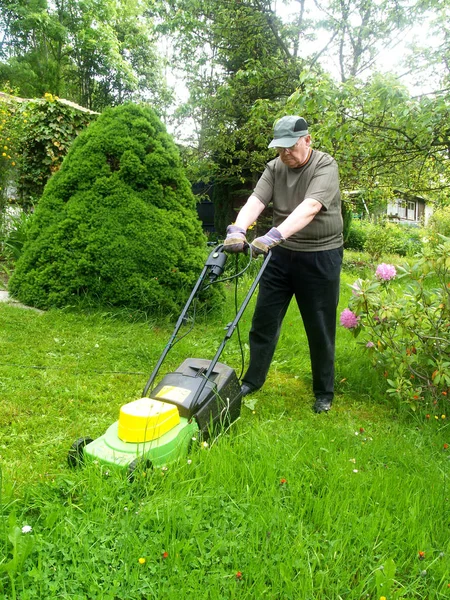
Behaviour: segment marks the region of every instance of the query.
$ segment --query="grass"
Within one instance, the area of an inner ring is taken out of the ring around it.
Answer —
[[[337,398],[329,415],[313,415],[308,353],[304,333],[295,306],[290,307],[266,387],[248,400],[239,421],[207,449],[198,443],[189,458],[130,483],[119,473],[108,474],[96,465],[72,472],[66,465],[67,452],[73,440],[86,435],[97,438],[116,419],[121,405],[140,396],[150,372],[170,336],[174,321],[144,321],[132,313],[57,311],[42,313],[0,304],[0,338],[3,350],[0,360],[0,461],[3,478],[0,502],[0,599],[141,600],[155,598],[340,600],[345,599],[450,599],[450,549],[449,428],[441,410],[412,413],[407,407],[390,404],[378,375],[372,368],[357,342],[341,327],[337,334]],[[195,332],[173,347],[162,373],[176,368],[187,357],[212,358],[223,333],[223,325],[233,318],[233,291],[231,287],[216,314],[200,318]],[[221,360],[241,372],[240,351],[236,334],[227,346]],[[346,284],[355,281],[354,264],[343,276],[341,309],[349,298]],[[244,345],[252,313],[250,306],[240,322]],[[24,525],[33,527],[30,533],[21,533]]]

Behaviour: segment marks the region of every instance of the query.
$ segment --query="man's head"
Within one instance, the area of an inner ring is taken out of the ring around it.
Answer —
[[[291,115],[280,118],[274,125],[274,138],[270,143],[268,147],[270,148],[274,147],[281,148],[290,148],[297,142],[299,138],[309,135],[307,122],[302,117]]]
[[[298,167],[304,164],[308,159],[310,151],[311,136],[309,135],[307,122],[303,118],[298,116],[289,115],[283,117],[276,122],[274,128],[274,137],[268,147],[276,147],[277,150],[283,163],[292,168]]]

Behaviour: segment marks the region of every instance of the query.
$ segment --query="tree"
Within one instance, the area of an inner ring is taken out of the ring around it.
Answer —
[[[72,100],[93,110],[100,110],[105,107],[141,97],[152,98],[156,107],[165,106],[170,99],[162,74],[161,65],[156,48],[156,38],[152,19],[147,10],[143,0],[100,1],[96,0],[55,0],[54,4],[43,0],[31,0],[28,4],[22,0],[0,0],[5,9],[2,18],[3,38],[0,45],[0,83],[7,81],[24,97],[41,97],[47,92]]]
[[[108,109],[77,138],[66,157],[60,170],[51,178],[37,207],[29,237],[9,284],[11,294],[30,305],[42,308],[67,306],[82,298],[98,305],[125,306],[146,311],[175,311],[180,308],[204,261],[206,244],[195,209],[195,201],[188,181],[184,174],[177,149],[152,109],[126,104],[119,107]]]

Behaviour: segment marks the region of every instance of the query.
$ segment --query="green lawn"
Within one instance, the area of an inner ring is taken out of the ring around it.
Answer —
[[[71,471],[66,464],[67,452],[74,439],[83,436],[99,437],[118,416],[120,405],[139,397],[152,369],[170,336],[177,315],[167,321],[141,321],[132,313],[57,311],[42,313],[0,304],[0,456],[3,479],[0,503],[0,599],[140,600],[156,598],[340,600],[345,599],[450,599],[450,485],[449,480],[450,434],[447,417],[431,407],[412,413],[407,406],[392,405],[384,393],[384,383],[372,367],[359,344],[343,328],[338,329],[336,402],[329,415],[313,414],[308,351],[295,305],[289,310],[270,375],[264,389],[247,400],[238,423],[206,449],[198,442],[189,458],[130,483],[120,474],[107,475],[97,466]],[[229,286],[224,304],[212,315],[200,317],[195,332],[173,347],[162,373],[174,369],[187,357],[212,358],[234,309],[233,288]],[[241,372],[239,343],[236,334],[227,346],[221,360]],[[344,272],[341,305],[344,309],[355,273]],[[241,322],[242,344],[246,342],[252,310],[250,306]],[[32,532],[22,533],[23,526],[31,526]]]

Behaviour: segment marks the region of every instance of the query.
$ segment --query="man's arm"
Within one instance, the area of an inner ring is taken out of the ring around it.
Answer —
[[[242,228],[242,229],[247,230],[250,225],[256,221],[259,216],[263,211],[266,207],[255,195],[251,195],[245,204],[241,209],[236,219],[235,225]]]
[[[284,239],[286,239],[306,227],[314,218],[322,208],[322,204],[318,201],[311,198],[306,198],[302,203],[297,206],[294,210],[277,228]]]

